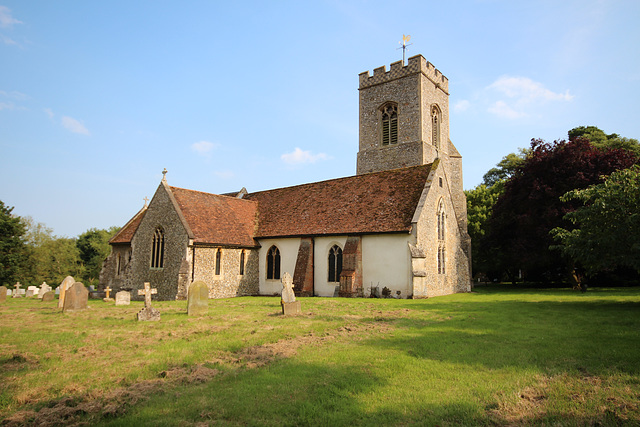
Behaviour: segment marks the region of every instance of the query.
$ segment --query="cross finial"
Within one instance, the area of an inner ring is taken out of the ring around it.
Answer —
[[[149,199],[149,198],[145,196],[145,198],[143,198],[143,199],[145,203],[144,202],[144,207],[146,207],[148,203]]]
[[[168,172],[166,168],[164,168],[162,172],[163,176],[162,181],[165,182],[166,182],[166,176],[167,172]]]

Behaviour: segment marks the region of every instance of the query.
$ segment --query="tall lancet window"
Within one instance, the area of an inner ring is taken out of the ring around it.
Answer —
[[[444,201],[440,200],[438,207],[437,214],[437,225],[438,247],[437,261],[438,269],[438,274],[445,274],[446,236],[446,218],[444,206]]]
[[[280,256],[279,249],[275,246],[271,246],[267,254],[267,279],[280,280]]]
[[[382,145],[396,144],[398,140],[398,134],[397,105],[393,104],[387,104],[381,108],[382,116]]]
[[[342,249],[338,245],[334,245],[329,251],[328,262],[328,282],[339,282],[342,269]]]
[[[218,248],[216,252],[215,263],[215,275],[219,275],[221,274],[221,270],[222,252],[221,248]]]
[[[440,148],[440,143],[441,133],[440,129],[441,125],[441,121],[440,112],[437,106],[434,105],[431,110],[432,122],[432,143],[436,148]]]
[[[154,233],[152,245],[151,264],[151,268],[163,268],[164,252],[164,248],[165,244],[164,239],[164,233],[161,227],[157,227]]]

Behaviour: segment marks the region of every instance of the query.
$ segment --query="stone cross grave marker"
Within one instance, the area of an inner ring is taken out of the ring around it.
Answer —
[[[157,288],[151,288],[149,282],[144,282],[144,289],[138,289],[138,295],[144,295],[145,299],[145,306],[137,315],[138,321],[156,321],[160,320],[160,312],[156,309],[151,306],[151,298],[152,294],[157,294]]]
[[[126,305],[130,305],[130,293],[127,291],[120,291],[115,294],[115,305],[117,306]]]
[[[38,294],[38,296],[41,300],[44,296],[44,294],[52,290],[52,288],[45,282],[43,282],[40,288]]]
[[[207,284],[201,281],[196,281],[189,286],[188,293],[188,316],[197,316],[206,315],[208,311],[209,291]]]
[[[62,308],[64,307],[64,303],[66,292],[66,290],[72,286],[75,282],[74,278],[71,276],[67,276],[62,282],[58,288],[60,291],[59,295],[58,308]]]
[[[4,286],[0,286],[0,302],[5,302],[7,297],[7,288]]]
[[[300,301],[296,301],[295,296],[293,289],[293,280],[291,275],[287,272],[285,272],[281,280],[283,285],[281,302],[283,315],[290,315],[301,314],[301,305]]]
[[[103,300],[103,301],[108,302],[114,301],[114,299],[112,298],[110,298],[110,293],[112,290],[108,285],[104,290],[106,294],[106,296]]]
[[[70,288],[66,290],[65,300],[64,301],[63,312],[81,311],[87,309],[88,300],[89,292],[82,282],[75,282]]]
[[[14,291],[12,295],[13,298],[16,298],[21,297],[20,290],[20,286],[23,286],[19,283],[21,282],[17,282],[14,287]]]

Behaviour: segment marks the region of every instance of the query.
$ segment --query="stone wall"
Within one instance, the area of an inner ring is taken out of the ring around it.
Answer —
[[[195,258],[193,266],[193,281],[202,281],[208,285],[210,298],[224,298],[258,294],[258,251],[254,249],[203,247],[195,246]],[[219,248],[221,252],[221,265],[220,274],[216,276],[216,254]],[[245,255],[245,263],[244,274],[240,275],[240,264],[241,254],[244,249]]]

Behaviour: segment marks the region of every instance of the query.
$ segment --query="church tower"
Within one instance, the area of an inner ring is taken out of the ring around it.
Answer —
[[[436,158],[444,158],[457,153],[449,141],[448,79],[421,55],[410,57],[406,66],[400,61],[391,64],[389,72],[385,66],[375,69],[372,77],[367,70],[359,75],[359,151],[357,157],[357,174],[367,173],[431,163]]]

